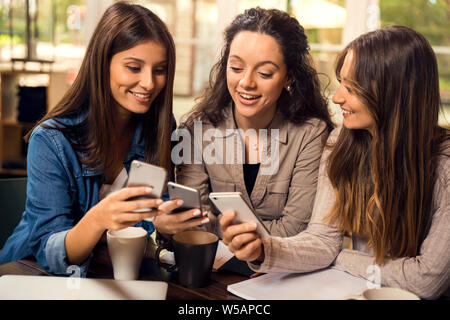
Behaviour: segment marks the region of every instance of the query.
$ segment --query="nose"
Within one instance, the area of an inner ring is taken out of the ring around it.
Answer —
[[[139,83],[141,87],[147,91],[149,91],[153,89],[155,85],[153,84],[155,83],[154,78],[153,72],[150,70],[144,70],[141,74],[140,82]]]
[[[239,82],[239,84],[242,88],[247,89],[256,87],[255,86],[255,82],[253,78],[253,72],[250,68],[243,73],[243,76]]]
[[[342,85],[340,85],[334,94],[332,98],[333,103],[341,105],[344,104],[345,100],[343,95],[342,92]]]

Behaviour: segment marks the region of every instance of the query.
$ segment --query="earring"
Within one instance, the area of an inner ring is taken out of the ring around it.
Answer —
[[[286,88],[286,89],[290,95],[292,93],[292,89],[291,85],[287,85]]]

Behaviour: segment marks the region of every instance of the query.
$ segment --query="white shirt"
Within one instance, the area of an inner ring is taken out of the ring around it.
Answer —
[[[124,166],[122,169],[115,179],[112,184],[103,184],[100,189],[99,194],[99,201],[100,201],[110,194],[121,189],[125,186],[128,179],[128,175],[126,170]]]

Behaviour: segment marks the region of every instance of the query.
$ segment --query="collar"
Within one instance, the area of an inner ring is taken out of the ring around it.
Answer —
[[[145,141],[142,133],[143,129],[143,119],[141,115],[137,115],[136,126],[132,142],[130,148],[130,150],[124,162],[124,165],[127,170],[129,169],[129,165],[133,159],[138,158],[145,158]],[[58,119],[61,122],[66,125],[72,126],[81,124],[88,116],[89,111],[87,110],[81,111],[81,110],[71,117],[66,117]],[[82,175],[85,176],[94,176],[103,174],[103,169],[98,169],[94,170],[89,168],[86,164],[81,163]],[[86,152],[76,151],[77,157],[80,159],[87,157]],[[52,121],[57,127],[57,124],[53,119]]]
[[[145,156],[145,140],[142,133],[143,131],[143,120],[141,115],[137,115],[136,126],[132,142],[130,148],[130,150],[125,159],[123,164],[128,173],[131,161],[137,158],[142,160]],[[82,176],[88,176],[103,175],[104,171],[101,169],[93,170],[88,168],[86,164],[82,164]],[[79,153],[79,157],[86,157],[86,154]]]

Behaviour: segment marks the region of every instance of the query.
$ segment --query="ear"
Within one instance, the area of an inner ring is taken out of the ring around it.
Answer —
[[[284,85],[284,88],[289,91],[288,88],[290,88],[292,85],[294,81],[293,78],[292,74],[289,72],[286,77],[286,81]]]
[[[292,85],[294,81],[293,80],[292,76],[289,73],[286,78],[285,84],[284,85],[284,89],[288,91],[290,94],[292,91]]]

